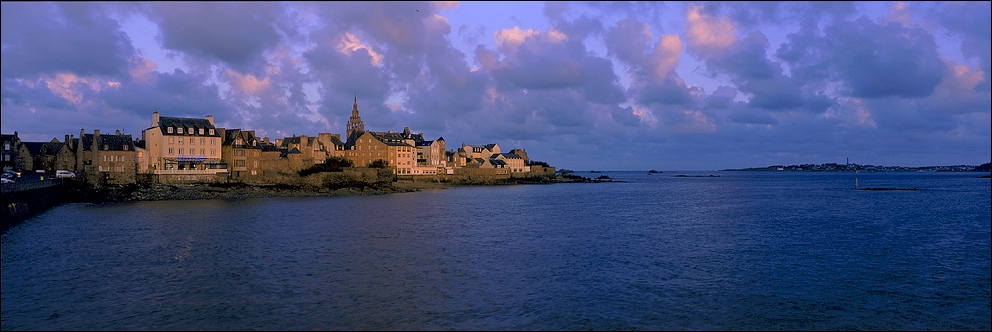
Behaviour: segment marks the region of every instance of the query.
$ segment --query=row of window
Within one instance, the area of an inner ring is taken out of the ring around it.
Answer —
[[[174,133],[180,134],[184,134],[184,127],[167,127],[167,132],[171,134]],[[197,128],[189,128],[185,130],[185,134],[191,135],[195,133],[194,129],[197,129]],[[198,133],[200,135],[205,135],[205,128],[198,128]],[[209,129],[209,135],[215,135],[215,129]]]
[[[113,172],[124,172],[124,166],[115,166],[112,168],[111,167],[107,166],[107,167],[100,165],[98,167],[99,172],[108,172],[112,170],[110,169],[113,169]]]
[[[169,137],[168,139],[168,143],[170,144],[174,144],[177,142],[176,141],[175,137]],[[189,138],[188,141],[190,145],[194,145],[195,143],[195,138]],[[204,138],[200,138],[200,145],[206,145],[206,139]],[[182,145],[186,140],[182,138],[178,139],[178,144]],[[216,140],[212,139],[209,141],[211,146],[216,145]]]
[[[195,148],[191,148],[187,150],[186,150],[182,148],[178,148],[178,155],[185,155],[184,151],[185,152],[188,152],[188,155],[198,155],[196,154],[196,150]],[[168,155],[172,156],[177,154],[174,154],[174,148],[168,148]],[[200,157],[201,156],[206,156],[205,152],[206,149],[201,148],[199,152]],[[216,149],[210,149],[210,156],[216,156]]]

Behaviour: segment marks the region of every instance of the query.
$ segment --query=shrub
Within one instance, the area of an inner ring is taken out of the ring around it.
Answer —
[[[321,164],[317,164],[307,169],[299,171],[299,176],[306,176],[317,173],[324,172],[342,172],[344,167],[345,168],[354,166],[351,161],[344,157],[332,156],[327,159]]]

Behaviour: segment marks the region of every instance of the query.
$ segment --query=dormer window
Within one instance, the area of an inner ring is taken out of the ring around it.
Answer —
[[[209,129],[209,135],[213,136],[214,134],[215,136],[215,132],[214,129]]]
[[[169,134],[170,132],[170,134],[174,132],[174,127],[168,127],[167,130]]]
[[[203,135],[204,133],[204,128],[199,128],[199,135]]]
[[[184,132],[184,128],[180,127],[177,129],[178,133],[179,134],[183,134]]]
[[[103,146],[103,150],[109,150],[109,146],[108,144],[104,144]]]

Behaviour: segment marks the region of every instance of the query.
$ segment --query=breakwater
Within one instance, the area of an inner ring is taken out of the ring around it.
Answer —
[[[51,180],[47,181],[36,181],[12,184],[5,184],[2,189],[2,228],[4,231],[13,226],[16,225],[30,217],[46,210],[63,202],[65,197],[61,180]]]

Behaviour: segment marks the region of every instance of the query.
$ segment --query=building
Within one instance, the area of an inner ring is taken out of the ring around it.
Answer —
[[[20,139],[16,130],[13,134],[4,134],[0,135],[0,141],[2,141],[2,146],[0,146],[0,166],[4,170],[25,171],[33,168],[33,161],[30,152]]]
[[[215,126],[213,116],[208,115],[203,119],[160,116],[157,111],[152,114],[151,126],[142,132],[142,138],[147,156],[142,158],[146,164],[139,168],[150,173],[157,174],[215,175],[228,172],[227,166],[222,159],[222,148],[223,138]]]
[[[76,165],[75,153],[73,147],[74,140],[68,135],[66,135],[66,142],[61,142],[55,138],[48,142],[23,142],[32,156],[32,165],[30,169],[47,173],[55,173],[56,170],[64,170],[75,171]]]
[[[506,168],[509,168],[511,173],[519,173],[530,172],[530,167],[525,164],[524,158],[516,154],[512,153],[498,153],[492,155],[490,159],[493,160],[502,162]]]
[[[255,135],[254,130],[231,129],[218,128],[224,140],[222,144],[221,153],[221,158],[228,167],[229,178],[233,180],[240,180],[253,179],[261,175],[261,166],[260,166],[262,147],[261,141]]]
[[[101,135],[100,130],[94,130],[94,134],[86,134],[82,128],[75,149],[77,176],[81,176],[87,182],[93,185],[136,184],[137,157],[133,139],[130,134],[121,134],[119,130],[113,135]]]

